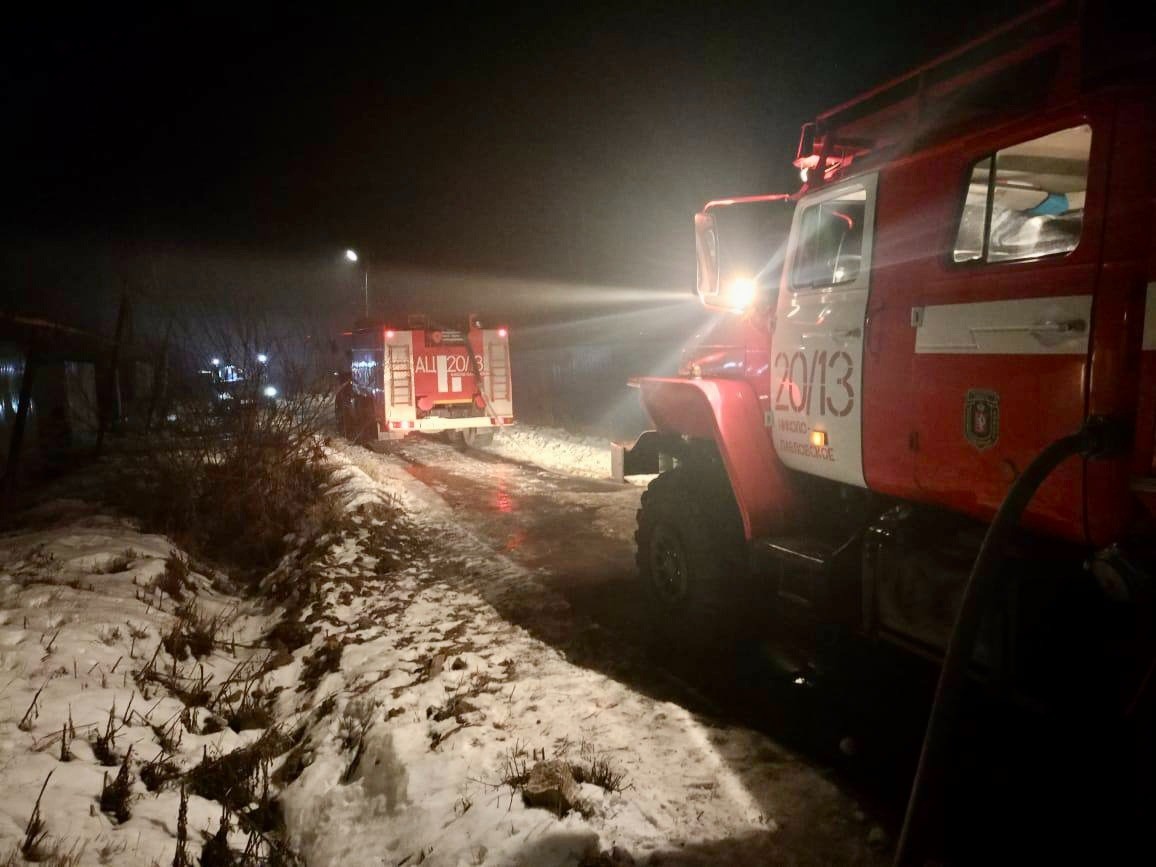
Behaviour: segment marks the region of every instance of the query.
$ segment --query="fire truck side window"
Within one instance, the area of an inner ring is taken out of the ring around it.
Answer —
[[[1076,249],[1082,228],[1091,141],[1091,126],[1080,125],[1007,148],[978,162],[972,170],[953,252],[954,262],[1006,262],[1066,253]]]
[[[850,190],[838,198],[817,203],[806,208],[800,217],[798,246],[792,270],[792,287],[797,288],[827,287],[852,282],[858,277],[861,263],[866,197],[866,190]]]

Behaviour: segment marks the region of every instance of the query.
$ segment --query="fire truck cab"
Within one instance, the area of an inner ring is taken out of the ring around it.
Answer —
[[[358,440],[399,439],[415,432],[438,433],[468,445],[483,445],[492,440],[495,430],[514,423],[508,333],[506,327],[486,328],[472,314],[463,328],[444,327],[421,314],[408,317],[405,328],[388,324],[367,325],[350,332],[349,369],[336,395],[336,414],[339,431]]]
[[[980,546],[1014,488],[1052,443],[1095,429],[1102,445],[1069,455],[1032,491],[1000,569],[998,602],[985,612],[972,661],[1005,684],[1037,685],[1076,658],[1098,629],[1121,658],[1111,678],[1122,702],[1151,701],[1156,520],[1156,104],[1151,37],[1072,13],[1072,4],[1053,3],[804,124],[796,159],[804,184],[796,193],[713,201],[695,218],[702,303],[744,317],[751,337],[734,351],[766,363],[719,365],[717,350],[678,377],[636,380],[654,429],[616,455],[621,473],[658,473],[642,500],[637,536],[640,577],[672,617],[771,607],[777,625],[835,626],[939,659],[946,653]],[[746,211],[778,211],[789,233],[762,238],[757,266],[740,240]],[[1058,611],[1085,624],[1079,643],[1057,623]]]

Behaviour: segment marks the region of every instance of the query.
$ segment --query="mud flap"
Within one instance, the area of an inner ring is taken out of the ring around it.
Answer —
[[[643,432],[632,444],[611,441],[611,478],[620,483],[625,481],[625,477],[636,475],[653,475],[661,472],[660,461],[661,445],[668,437],[652,430]]]

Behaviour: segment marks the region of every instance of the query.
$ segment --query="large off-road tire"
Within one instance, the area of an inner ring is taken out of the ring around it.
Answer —
[[[482,447],[490,445],[493,442],[494,434],[493,430],[467,428],[462,431],[464,448]]]
[[[645,490],[637,516],[637,562],[640,579],[655,609],[662,630],[684,636],[686,640],[742,636],[749,627],[751,589],[745,539],[737,507],[724,476],[721,480],[716,473],[684,465],[660,474]]]

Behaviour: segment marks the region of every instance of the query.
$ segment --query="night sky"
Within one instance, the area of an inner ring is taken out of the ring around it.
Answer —
[[[0,55],[6,177],[2,272],[5,306],[47,305],[80,317],[129,284],[147,296],[192,297],[214,284],[347,303],[357,312],[353,275],[338,258],[347,245],[368,254],[372,277],[386,284],[395,270],[555,281],[569,284],[689,289],[693,280],[692,212],[711,196],[797,188],[793,157],[800,122],[1023,10],[1025,3],[988,1],[942,8],[936,3],[695,5],[625,3],[601,5],[426,5],[420,11],[367,14],[318,3],[293,11],[272,6],[238,11],[122,13],[105,4],[74,16],[42,13],[6,20]]]

